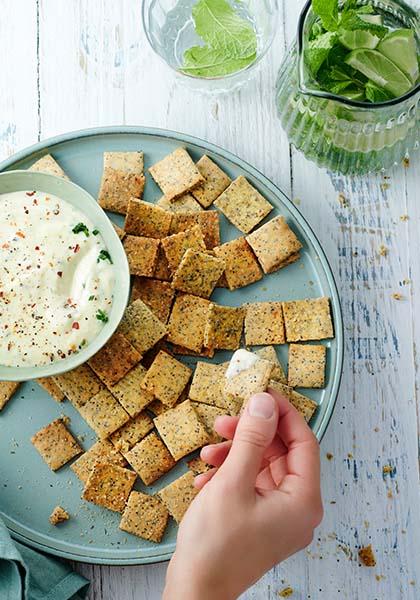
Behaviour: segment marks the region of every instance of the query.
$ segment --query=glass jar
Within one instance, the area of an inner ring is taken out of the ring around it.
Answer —
[[[301,14],[298,29],[298,37],[285,58],[279,72],[276,88],[276,99],[279,117],[291,143],[307,157],[318,165],[343,174],[363,174],[379,171],[400,162],[420,145],[420,83],[403,97],[376,104],[350,100],[312,87],[304,65],[304,44],[316,19],[309,0]],[[413,28],[420,49],[420,24],[419,13],[400,0],[372,0],[376,12],[383,15],[384,23],[394,27]],[[358,4],[367,4],[365,0]]]

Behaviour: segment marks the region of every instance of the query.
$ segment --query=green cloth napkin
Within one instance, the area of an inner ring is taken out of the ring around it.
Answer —
[[[83,577],[73,571],[66,563],[35,551],[26,546],[12,540],[4,524],[0,518],[0,600],[82,600],[86,595],[90,583]]]

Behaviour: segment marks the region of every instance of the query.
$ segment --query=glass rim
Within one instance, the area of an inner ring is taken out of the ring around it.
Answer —
[[[395,106],[415,96],[420,90],[420,81],[405,94],[401,96],[382,102],[367,102],[349,99],[343,96],[331,93],[326,91],[309,88],[302,83],[303,79],[304,57],[304,28],[307,17],[312,5],[312,0],[308,0],[300,15],[298,25],[298,45],[299,67],[298,71],[299,81],[299,86],[301,93],[318,97],[328,100],[332,100],[351,107],[362,108],[375,109]]]
[[[146,14],[148,10],[146,7],[146,2],[143,0],[142,5],[142,23],[144,32],[151,48],[155,55],[177,75],[181,75],[189,79],[196,81],[221,81],[228,80],[235,77],[239,74],[249,71],[256,67],[266,55],[271,48],[277,31],[279,15],[279,7],[278,0],[272,0],[275,8],[275,14],[273,20],[273,24],[272,31],[266,43],[262,52],[258,55],[254,61],[245,67],[237,71],[225,75],[209,77],[202,77],[188,73],[174,67],[157,51],[149,34],[149,29],[146,22]]]

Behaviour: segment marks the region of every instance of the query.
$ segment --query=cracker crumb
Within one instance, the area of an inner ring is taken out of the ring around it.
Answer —
[[[62,522],[69,520],[70,516],[67,511],[60,506],[56,506],[58,507],[55,507],[49,518],[50,523],[55,526]]]
[[[353,459],[354,457],[352,453],[348,453],[347,455],[348,459]]]
[[[334,457],[332,453],[328,452],[327,451],[326,456],[327,460],[331,461],[333,458]]]
[[[380,245],[378,252],[380,256],[384,257],[388,256],[389,252],[388,248],[386,246],[382,244],[383,245]]]
[[[387,493],[387,498],[389,499],[393,499],[393,494],[391,489],[389,489]]]
[[[403,162],[403,166],[406,168],[409,168],[410,166],[410,161],[409,157],[405,157],[402,162]]]
[[[403,295],[401,293],[395,292],[397,293],[393,293],[392,296],[393,299],[399,301],[403,300]]]
[[[293,595],[294,591],[290,586],[289,586],[278,592],[278,596],[282,598],[287,598]]]
[[[372,567],[376,566],[376,559],[371,544],[368,545],[359,549],[358,554],[360,561],[364,566],[368,567]]]
[[[409,215],[405,214],[400,216],[400,221],[405,222],[407,222],[409,219]]]
[[[382,191],[386,191],[390,188],[390,184],[385,182],[380,184],[380,188]]]
[[[392,473],[394,470],[392,466],[390,465],[385,465],[383,468],[383,473],[384,475]]]
[[[340,205],[344,208],[348,208],[349,206],[349,202],[344,193],[340,192],[338,196],[338,198]]]
[[[409,285],[411,284],[411,280],[408,278],[404,278],[402,282],[403,285]]]
[[[385,578],[383,575],[376,574],[375,577],[375,578],[378,582]]]

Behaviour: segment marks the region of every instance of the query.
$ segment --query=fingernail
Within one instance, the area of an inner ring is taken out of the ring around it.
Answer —
[[[248,407],[248,411],[249,415],[253,417],[257,417],[266,419],[270,419],[273,415],[274,411],[274,400],[272,396],[268,394],[264,393],[259,393],[251,397]]]

